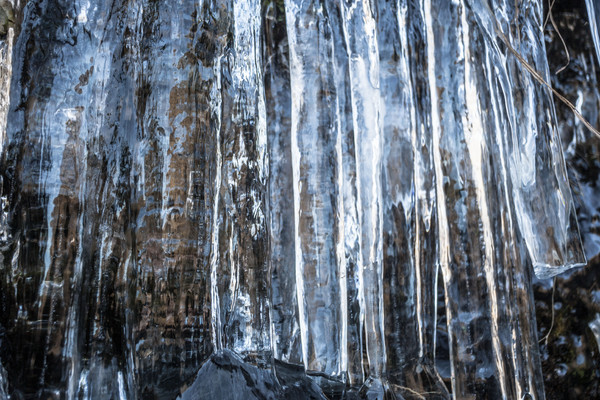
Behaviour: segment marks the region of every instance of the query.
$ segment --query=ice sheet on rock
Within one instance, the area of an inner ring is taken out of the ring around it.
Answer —
[[[51,45],[56,55],[46,61],[41,50],[20,62],[31,63],[36,86],[25,80],[25,89],[34,88],[30,102],[44,111],[38,128],[44,135],[39,141],[11,142],[13,154],[23,152],[33,165],[20,176],[8,175],[12,183],[32,181],[29,186],[12,192],[12,215],[19,215],[23,203],[28,205],[29,219],[22,223],[13,218],[11,228],[26,237],[40,231],[53,246],[44,250],[41,273],[22,267],[19,275],[32,273],[37,283],[42,275],[42,314],[27,309],[38,304],[34,299],[17,307],[16,322],[9,327],[11,336],[19,338],[30,329],[20,321],[41,315],[38,323],[66,330],[63,343],[50,342],[55,333],[39,332],[40,356],[35,345],[21,356],[42,362],[62,348],[65,367],[55,361],[47,361],[54,369],[51,377],[67,384],[55,390],[68,392],[71,396],[95,397],[100,393],[123,397],[142,390],[163,395],[178,393],[182,381],[196,373],[197,366],[208,354],[210,343],[202,274],[198,273],[196,240],[199,236],[198,178],[189,164],[197,163],[197,141],[189,127],[198,94],[184,101],[196,63],[185,64],[186,35],[195,25],[190,17],[194,10],[179,3],[181,15],[174,23],[166,9],[149,8],[138,2],[116,4],[109,18],[107,5],[81,2],[67,8],[68,14],[40,17],[35,10],[26,20],[28,29],[47,20],[64,22],[54,37],[41,40],[32,29],[22,35],[40,48]],[[35,115],[27,118],[28,124],[19,132],[20,111],[17,107],[13,112],[14,131],[31,136],[38,131]],[[28,254],[28,262],[43,250],[18,247],[12,253],[19,264],[19,254]],[[174,86],[164,84],[161,69],[173,71]],[[22,197],[32,190],[31,198],[44,201],[36,214],[34,204]],[[169,37],[180,54],[161,51]],[[41,380],[47,391],[53,388],[54,382]],[[31,148],[43,152],[43,157],[28,154]],[[30,221],[46,223],[49,228],[32,226]],[[154,44],[159,25],[162,42]],[[55,3],[43,5],[54,11]],[[57,72],[57,76],[35,76]],[[44,67],[55,63],[57,70]],[[164,181],[172,182],[165,191]],[[37,390],[32,383],[26,390]],[[167,358],[156,355],[165,351]],[[24,387],[18,380],[14,387]]]
[[[81,56],[89,57],[88,69],[72,83],[72,90],[79,92],[84,100],[81,120],[85,121],[82,148],[76,154],[82,161],[79,173],[84,180],[83,185],[77,188],[82,206],[78,235],[79,248],[73,283],[73,304],[68,316],[68,329],[64,352],[66,356],[72,358],[68,378],[68,396],[78,396],[89,399],[100,393],[117,397],[130,396],[135,392],[134,360],[131,354],[123,352],[118,356],[114,355],[117,349],[127,348],[132,341],[132,322],[127,313],[129,296],[127,285],[129,259],[131,255],[128,240],[130,202],[129,177],[131,170],[131,138],[122,133],[134,131],[134,122],[131,118],[134,109],[133,82],[133,70],[128,74],[122,74],[121,69],[132,68],[133,57],[112,58],[131,43],[131,38],[122,38],[126,28],[134,26],[135,5],[121,8],[114,13],[114,20],[106,19],[100,3],[96,8],[83,1],[77,11],[77,22],[84,26],[94,23],[99,24],[92,42],[93,47]],[[109,96],[117,88],[123,88],[127,94],[120,96]],[[85,37],[78,40],[78,44],[85,44]],[[64,168],[72,168],[67,163]],[[114,130],[117,124],[121,129]]]
[[[213,349],[212,336],[216,333],[211,319],[215,314],[211,306],[210,248],[213,230],[213,198],[216,191],[218,127],[220,100],[218,96],[221,52],[228,27],[229,16],[222,4],[207,2],[200,7],[193,0],[182,0],[175,3],[143,2],[139,4],[135,43],[139,48],[139,58],[135,66],[135,109],[137,123],[131,151],[133,168],[131,176],[132,195],[133,252],[130,279],[134,281],[135,293],[133,300],[133,343],[138,391],[152,393],[159,397],[173,396],[191,378]]]
[[[92,20],[74,22],[87,6],[85,2],[75,2],[58,11],[55,2],[47,1],[39,3],[39,8],[26,7],[22,33],[15,47],[15,54],[19,54],[19,71],[13,78],[15,102],[11,103],[3,164],[4,179],[9,185],[4,190],[9,206],[9,229],[14,239],[6,249],[1,292],[14,296],[14,309],[4,320],[8,341],[24,351],[14,354],[17,364],[25,368],[10,382],[20,393],[64,393],[78,389],[71,384],[73,375],[89,367],[80,355],[83,350],[80,322],[86,318],[86,313],[81,313],[81,298],[87,295],[82,289],[83,261],[84,192],[87,170],[86,140],[93,127],[87,125],[88,113],[89,80],[100,39],[97,35],[107,22],[98,16],[98,9],[89,11]],[[101,329],[97,326],[89,331],[88,349],[96,346]],[[109,373],[112,377],[104,388],[108,392],[116,393],[116,369],[111,368]],[[111,358],[113,353],[108,339],[95,353]],[[95,313],[97,302],[90,301],[83,304]],[[30,104],[25,110],[15,103]],[[27,42],[31,53],[25,53]],[[108,46],[111,38],[106,37]]]

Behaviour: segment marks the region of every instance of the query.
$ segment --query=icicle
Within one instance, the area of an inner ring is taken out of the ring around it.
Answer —
[[[381,71],[381,90],[384,109],[383,127],[384,131],[384,270],[386,321],[387,368],[390,382],[397,391],[410,398],[414,393],[433,394],[442,398],[449,398],[446,388],[433,366],[435,340],[436,297],[437,275],[435,198],[432,156],[431,114],[426,81],[421,64],[426,57],[425,36],[422,12],[413,4],[402,1],[391,4],[386,1],[379,1],[378,35]],[[414,92],[421,94],[418,99]]]
[[[351,385],[361,385],[365,381],[364,338],[364,321],[362,317],[360,289],[362,257],[360,216],[360,204],[357,183],[357,155],[352,108],[352,101],[349,65],[349,55],[346,46],[340,45],[344,43],[344,29],[345,23],[340,2],[334,0],[324,2],[335,42],[340,44],[334,47],[335,62],[334,69],[334,75],[337,89],[337,116],[339,123],[341,136],[342,162],[340,202],[343,206],[343,252],[346,282],[346,308],[343,327],[346,331],[346,342],[344,346],[347,362],[346,374]]]
[[[482,128],[469,68],[470,49],[467,42],[469,33],[464,21],[465,6],[463,2],[451,4],[426,0],[423,4],[427,28],[428,66],[432,109],[437,196],[437,207],[439,218],[439,251],[446,295],[446,308],[452,365],[452,387],[455,399],[475,398],[479,392],[495,398],[506,398],[507,394],[493,356],[497,353],[497,333],[491,320],[491,308],[487,283],[487,276],[493,269],[493,248],[488,201],[485,194],[482,165],[482,151],[486,151],[482,142]],[[443,65],[453,59],[453,66],[450,70]]]
[[[0,398],[7,399],[9,398],[8,389],[8,384],[7,373],[3,366],[0,363]]]
[[[596,174],[588,169],[589,162],[595,158],[598,137],[590,133],[586,126],[577,118],[567,106],[555,101],[558,123],[557,127],[562,143],[574,200],[577,207],[577,218],[586,258],[592,261],[600,252],[600,239],[597,228],[600,222],[595,216],[599,207],[600,189],[592,177]],[[567,43],[573,61],[562,74],[550,74],[553,84],[567,99],[572,99],[584,117],[594,126],[600,126],[600,88],[597,71],[600,66],[593,43],[580,47],[579,43],[583,44],[593,35],[581,35],[579,31],[593,25],[580,13],[572,14],[567,8],[559,15],[554,15],[555,20],[572,15],[576,24],[568,27],[568,31],[560,33],[570,35],[564,40],[568,42],[576,37],[575,43]],[[557,35],[553,33],[553,39],[560,48],[560,55],[564,51]],[[552,44],[546,42],[548,54],[555,54],[557,50],[552,48]],[[549,66],[552,67],[552,59],[549,57]]]
[[[538,278],[548,278],[571,268],[587,264],[580,237],[559,136],[556,127],[556,119],[552,95],[548,89],[535,80],[516,57],[510,57],[510,80],[514,96],[505,100],[511,104],[508,108],[509,161],[517,218],[522,235],[525,241]],[[529,0],[519,3],[519,10],[514,10],[517,26],[504,33],[511,41],[513,48],[549,83],[549,74],[542,28],[542,3],[537,0]]]
[[[294,216],[293,190],[291,152],[291,99],[289,70],[287,65],[288,51],[285,52],[287,37],[280,33],[286,29],[285,18],[285,11],[280,9],[274,0],[264,5],[265,53],[265,87],[267,114],[267,124],[269,156],[269,214],[271,287],[272,295],[271,314],[273,354],[275,359],[295,364],[302,364],[301,343],[298,316],[298,302],[296,290],[294,227],[294,219],[289,216]]]
[[[0,40],[0,154],[2,154],[3,148],[5,141],[5,136],[7,124],[7,118],[10,102],[10,85],[12,74],[12,55],[15,38],[15,28],[8,23],[8,16],[6,16],[7,21],[0,21],[0,23],[6,24],[6,32],[4,33],[5,37]],[[0,13],[7,12],[2,9],[3,5],[0,5]],[[12,14],[12,7],[10,7],[11,12]],[[15,18],[13,14],[12,18]]]
[[[355,1],[347,3],[343,1],[342,14],[345,40],[349,59],[350,94],[351,98],[357,174],[356,181],[359,215],[361,254],[359,280],[359,290],[361,313],[361,321],[364,325],[365,341],[369,375],[373,378],[381,378],[385,367],[386,352],[384,338],[383,282],[382,230],[381,175],[382,140],[379,82],[379,59],[375,21],[373,13],[368,1]]]
[[[589,18],[588,17],[589,24],[596,50],[596,54],[598,61],[599,66],[600,64],[600,4],[595,0],[586,0],[586,4]]]
[[[296,279],[303,358],[306,369],[339,378],[345,371],[345,319],[344,310],[346,281],[342,255],[343,220],[341,214],[342,206],[339,193],[341,181],[341,140],[338,116],[337,89],[334,77],[334,48],[329,21],[322,6],[315,1],[287,0],[285,4],[290,57],[290,68],[292,103],[292,155],[295,234]]]
[[[268,162],[266,155],[266,134],[264,94],[262,83],[260,48],[260,2],[255,0],[233,2],[233,52],[226,55],[222,69],[223,116],[220,141],[222,160],[219,230],[219,273],[229,271],[229,282],[222,282],[228,286],[221,288],[221,317],[225,346],[241,355],[265,363],[269,358],[270,349],[268,251],[268,236],[266,214],[266,181]]]
[[[498,101],[508,94],[499,91],[498,78],[507,75],[493,40],[485,41],[472,9],[479,7],[465,2],[449,7],[434,7],[434,27],[444,27],[435,30],[437,64],[442,60],[458,60],[452,74],[441,72],[436,85],[445,89],[439,93],[440,126],[439,147],[436,157],[438,188],[438,210],[440,214],[440,255],[445,284],[454,397],[463,398],[483,393],[500,398],[520,398],[526,395],[543,399],[538,353],[530,348],[536,344],[535,325],[530,324],[533,317],[529,272],[513,220],[518,209],[512,209],[510,170],[506,149],[506,135],[502,134],[505,115],[503,105]]]

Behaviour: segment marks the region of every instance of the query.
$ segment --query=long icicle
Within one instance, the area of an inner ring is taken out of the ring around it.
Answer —
[[[292,159],[294,190],[294,200],[296,279],[303,358],[306,369],[337,379],[343,378],[345,371],[343,327],[346,298],[340,289],[345,275],[341,243],[343,233],[342,204],[340,204],[341,140],[337,115],[337,90],[334,77],[333,42],[329,22],[324,9],[317,1],[289,0],[285,2],[290,59],[290,69],[292,101]]]

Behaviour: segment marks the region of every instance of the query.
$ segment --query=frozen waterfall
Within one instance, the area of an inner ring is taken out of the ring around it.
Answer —
[[[540,81],[551,82],[544,33],[547,3],[533,0],[0,0],[0,399],[451,399],[545,399],[531,280],[551,277],[587,263],[568,177],[552,91]],[[439,329],[446,331],[450,363],[449,380],[440,374],[435,352]],[[600,6],[587,0],[591,30],[597,47]],[[445,311],[444,326],[439,327],[439,303]]]

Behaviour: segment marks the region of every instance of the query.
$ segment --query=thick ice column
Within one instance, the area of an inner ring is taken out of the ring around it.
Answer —
[[[437,239],[431,117],[431,106],[427,81],[427,42],[423,11],[413,2],[383,0],[378,2],[378,32],[384,143],[383,183],[384,203],[384,279],[387,362],[387,376],[394,389],[409,397],[416,393],[439,398],[450,397],[434,366],[437,270]]]
[[[342,253],[343,249],[343,227],[341,195],[341,138],[339,124],[336,81],[334,75],[334,43],[328,18],[320,2],[312,1],[289,0],[285,2],[290,59],[290,71],[292,102],[292,155],[295,234],[296,280],[304,364],[308,370],[339,377],[345,372],[345,324],[346,284]]]
[[[586,261],[579,233],[574,206],[567,176],[560,138],[557,131],[553,97],[549,89],[536,80],[517,57],[511,55],[508,62],[513,95],[505,101],[512,103],[509,108],[508,145],[510,170],[518,222],[537,276],[541,278],[551,277],[573,267],[585,265]],[[518,10],[513,10],[512,14],[516,16],[515,25],[504,24],[510,28],[502,34],[510,41],[512,46],[532,68],[539,72],[545,81],[549,83],[549,72],[546,56],[542,23],[542,1],[528,0],[521,3]]]
[[[483,16],[481,5],[467,2],[453,5],[433,5],[430,22],[437,49],[432,55],[439,69],[433,82],[444,91],[438,91],[438,100],[432,102],[435,113],[436,102],[440,118],[438,129],[434,129],[438,144],[435,155],[438,195],[440,258],[444,279],[452,368],[453,389],[455,398],[472,398],[482,393],[497,398],[521,398],[526,395],[543,399],[538,353],[534,350],[536,338],[531,295],[530,274],[517,228],[515,215],[519,206],[513,203],[510,159],[507,155],[507,135],[503,133],[510,121],[505,100],[512,93],[502,91],[507,69],[493,36],[489,36],[491,15]],[[456,60],[451,73],[441,67],[449,60]],[[483,26],[488,30],[487,38]]]
[[[455,399],[473,398],[484,393],[492,398],[507,398],[501,374],[496,363],[498,333],[492,321],[493,294],[488,286],[488,278],[494,266],[493,241],[486,183],[483,178],[484,146],[480,112],[476,98],[486,93],[479,93],[471,80],[470,65],[469,31],[465,21],[465,8],[463,2],[452,3],[426,0],[422,3],[427,27],[428,69],[432,109],[432,123],[436,180],[440,263],[444,280],[450,351],[452,366],[452,387]]]
[[[218,260],[216,273],[219,296],[223,347],[230,349],[247,358],[266,362],[270,353],[269,295],[269,236],[267,228],[266,191],[268,169],[265,101],[262,77],[261,37],[260,32],[261,25],[260,2],[255,0],[233,2],[232,19],[233,48],[223,57],[221,70],[222,100],[221,132],[219,146],[222,160],[219,187]]]
[[[416,269],[413,242],[415,231],[414,163],[413,142],[415,135],[415,107],[413,101],[410,75],[406,23],[407,6],[396,2],[378,1],[377,6],[379,12],[377,20],[380,69],[381,112],[383,133],[383,251],[384,296],[387,358],[386,362],[390,383],[406,386],[402,372],[406,369],[410,369],[412,374],[416,373],[411,367],[418,362],[419,345],[416,297]],[[419,388],[410,387],[419,392]]]
[[[271,287],[271,316],[273,357],[276,359],[295,364],[302,364],[301,340],[298,316],[298,302],[296,288],[295,253],[295,235],[294,218],[293,185],[291,135],[291,99],[287,44],[285,11],[278,6],[276,0],[263,3],[264,55],[263,61],[265,68],[264,78],[267,119],[267,134],[269,154],[269,181],[268,186]]]
[[[344,42],[345,21],[340,1],[325,1],[325,7],[335,41],[334,52],[335,57],[334,72],[337,90],[337,106],[341,137],[342,161],[342,181],[340,189],[341,201],[343,205],[343,255],[345,268],[347,309],[344,325],[346,332],[346,343],[344,347],[347,354],[347,363],[346,374],[351,385],[359,385],[364,382],[366,370],[364,360],[364,321],[361,308],[362,301],[360,294],[362,247],[358,194],[357,179],[357,148],[356,144],[353,118],[349,63],[350,58]]]
[[[374,378],[380,378],[384,370],[386,355],[384,336],[383,267],[382,240],[382,205],[381,178],[382,138],[379,81],[379,58],[375,18],[369,1],[342,2],[342,15],[344,34],[349,60],[349,77],[356,159],[356,176],[357,202],[359,211],[358,220],[360,228],[361,260],[359,260],[359,290],[361,313],[361,321],[364,325],[365,341],[369,375]]]
[[[523,237],[521,236],[516,215],[520,210],[512,195],[511,135],[505,134],[512,129],[511,116],[515,111],[515,103],[512,99],[515,93],[511,79],[511,69],[515,55],[507,52],[498,40],[498,29],[508,32],[517,12],[512,1],[495,3],[493,10],[487,3],[472,3],[468,17],[472,30],[470,43],[473,56],[471,62],[473,79],[480,88],[488,88],[486,95],[479,97],[480,108],[488,111],[481,115],[491,166],[486,170],[488,180],[499,184],[488,186],[488,196],[492,204],[495,248],[496,259],[492,289],[496,291],[497,305],[493,316],[498,326],[500,351],[498,359],[504,362],[503,371],[509,396],[519,398],[528,394],[533,398],[544,399],[544,394],[540,363],[534,305],[531,286],[532,269]],[[555,177],[550,175],[544,178],[551,179]]]

